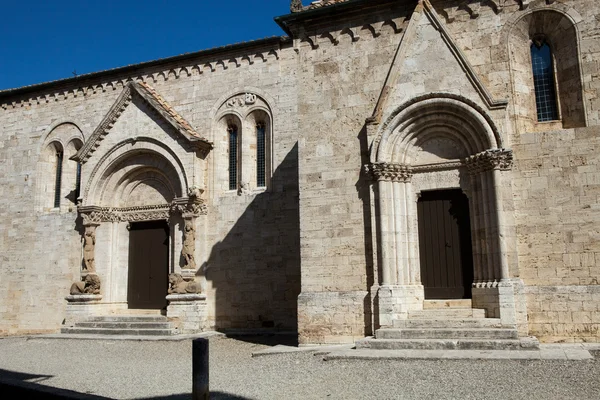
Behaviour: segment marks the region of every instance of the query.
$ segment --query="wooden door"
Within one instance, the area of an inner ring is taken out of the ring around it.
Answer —
[[[470,298],[473,279],[473,267],[470,224],[468,200],[461,190],[444,190],[440,191],[423,192],[418,203],[419,237],[421,276],[425,291],[425,298],[432,299],[451,299]]]
[[[152,221],[148,222],[132,223],[130,228],[129,251],[128,296],[128,308],[133,309],[162,309],[167,306],[166,299],[168,288],[168,261],[169,227],[165,221]]]

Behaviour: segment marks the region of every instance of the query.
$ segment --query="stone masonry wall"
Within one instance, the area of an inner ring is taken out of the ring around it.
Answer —
[[[600,208],[597,203],[600,192],[600,127],[522,134],[521,143],[514,146],[515,164],[513,182],[520,276],[527,286],[526,291],[531,334],[546,340],[576,340],[597,341],[599,337],[600,312],[598,308],[598,296],[600,273],[600,243],[599,238]]]
[[[331,21],[318,21],[304,29],[314,31],[317,43],[302,42],[299,49],[298,112],[300,141],[299,146],[300,166],[299,170],[302,277],[302,293],[299,298],[299,330],[300,344],[351,342],[371,332],[371,315],[368,291],[373,284],[371,239],[367,231],[370,226],[368,185],[361,173],[361,167],[368,162],[368,153],[365,120],[372,114],[403,32],[402,22],[407,12],[398,8],[388,10],[380,10],[381,15],[364,15],[349,22],[342,20],[332,27]],[[369,22],[386,21],[377,37],[364,27]],[[355,40],[351,32],[343,29],[349,25],[359,33],[361,39]]]
[[[235,93],[256,92],[269,100],[273,118],[272,185],[268,190],[242,195],[222,192],[222,185],[208,179],[207,194],[209,216],[200,220],[197,237],[197,254],[206,280],[203,285],[208,299],[207,313],[212,327],[227,329],[261,329],[296,330],[300,272],[298,210],[296,125],[293,116],[296,106],[293,51],[285,61],[278,39],[262,45],[246,46],[237,53],[213,54],[197,59],[140,69],[130,78],[143,80],[150,85],[199,132],[216,144],[208,159],[208,175],[214,177],[217,169],[227,168],[216,155],[223,153],[222,132],[214,132],[214,110]],[[129,77],[124,75],[97,78],[93,83],[88,82],[58,85],[56,89],[0,100],[0,334],[9,334],[57,330],[64,318],[65,300],[71,283],[79,278],[81,261],[80,233],[77,229],[75,205],[63,199],[60,210],[44,209],[34,210],[38,159],[46,136],[58,122],[69,122],[78,127],[87,139],[110,109]],[[99,149],[92,157],[101,157]]]

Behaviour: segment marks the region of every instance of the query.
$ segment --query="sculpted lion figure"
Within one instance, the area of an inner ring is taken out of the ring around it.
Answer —
[[[70,290],[70,294],[72,295],[91,294],[95,295],[100,294],[101,282],[99,276],[95,274],[87,274],[84,280],[73,283]]]
[[[181,274],[173,273],[169,275],[169,287],[168,294],[191,294],[200,292],[200,288],[198,284],[194,281],[186,282],[183,278]]]

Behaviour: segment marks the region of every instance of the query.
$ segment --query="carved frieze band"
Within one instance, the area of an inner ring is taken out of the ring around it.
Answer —
[[[410,182],[413,174],[412,168],[409,166],[404,164],[388,163],[372,163],[364,167],[366,171],[375,181],[405,182],[403,183]]]
[[[512,150],[502,149],[491,149],[466,158],[464,162],[471,174],[474,174],[490,170],[508,170],[512,169],[513,163],[513,154]]]
[[[172,215],[179,212],[184,218],[189,217],[195,217],[207,214],[207,208],[204,200],[200,199],[191,200],[187,198],[175,199],[171,204],[152,206],[128,207],[122,208],[87,206],[81,206],[77,209],[82,217],[84,226],[95,225],[106,222],[136,222],[158,220],[169,220]]]

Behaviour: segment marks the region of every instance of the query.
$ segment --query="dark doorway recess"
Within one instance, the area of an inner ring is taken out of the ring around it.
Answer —
[[[467,197],[458,189],[423,192],[418,202],[419,240],[421,274],[422,282],[424,286],[426,299],[452,299],[471,298],[471,287],[473,280],[473,265],[470,224],[469,206]]]
[[[151,221],[145,222],[132,223],[129,232],[129,261],[128,284],[128,309],[162,309],[166,307],[166,299],[168,288],[168,263],[169,227],[166,221]]]

